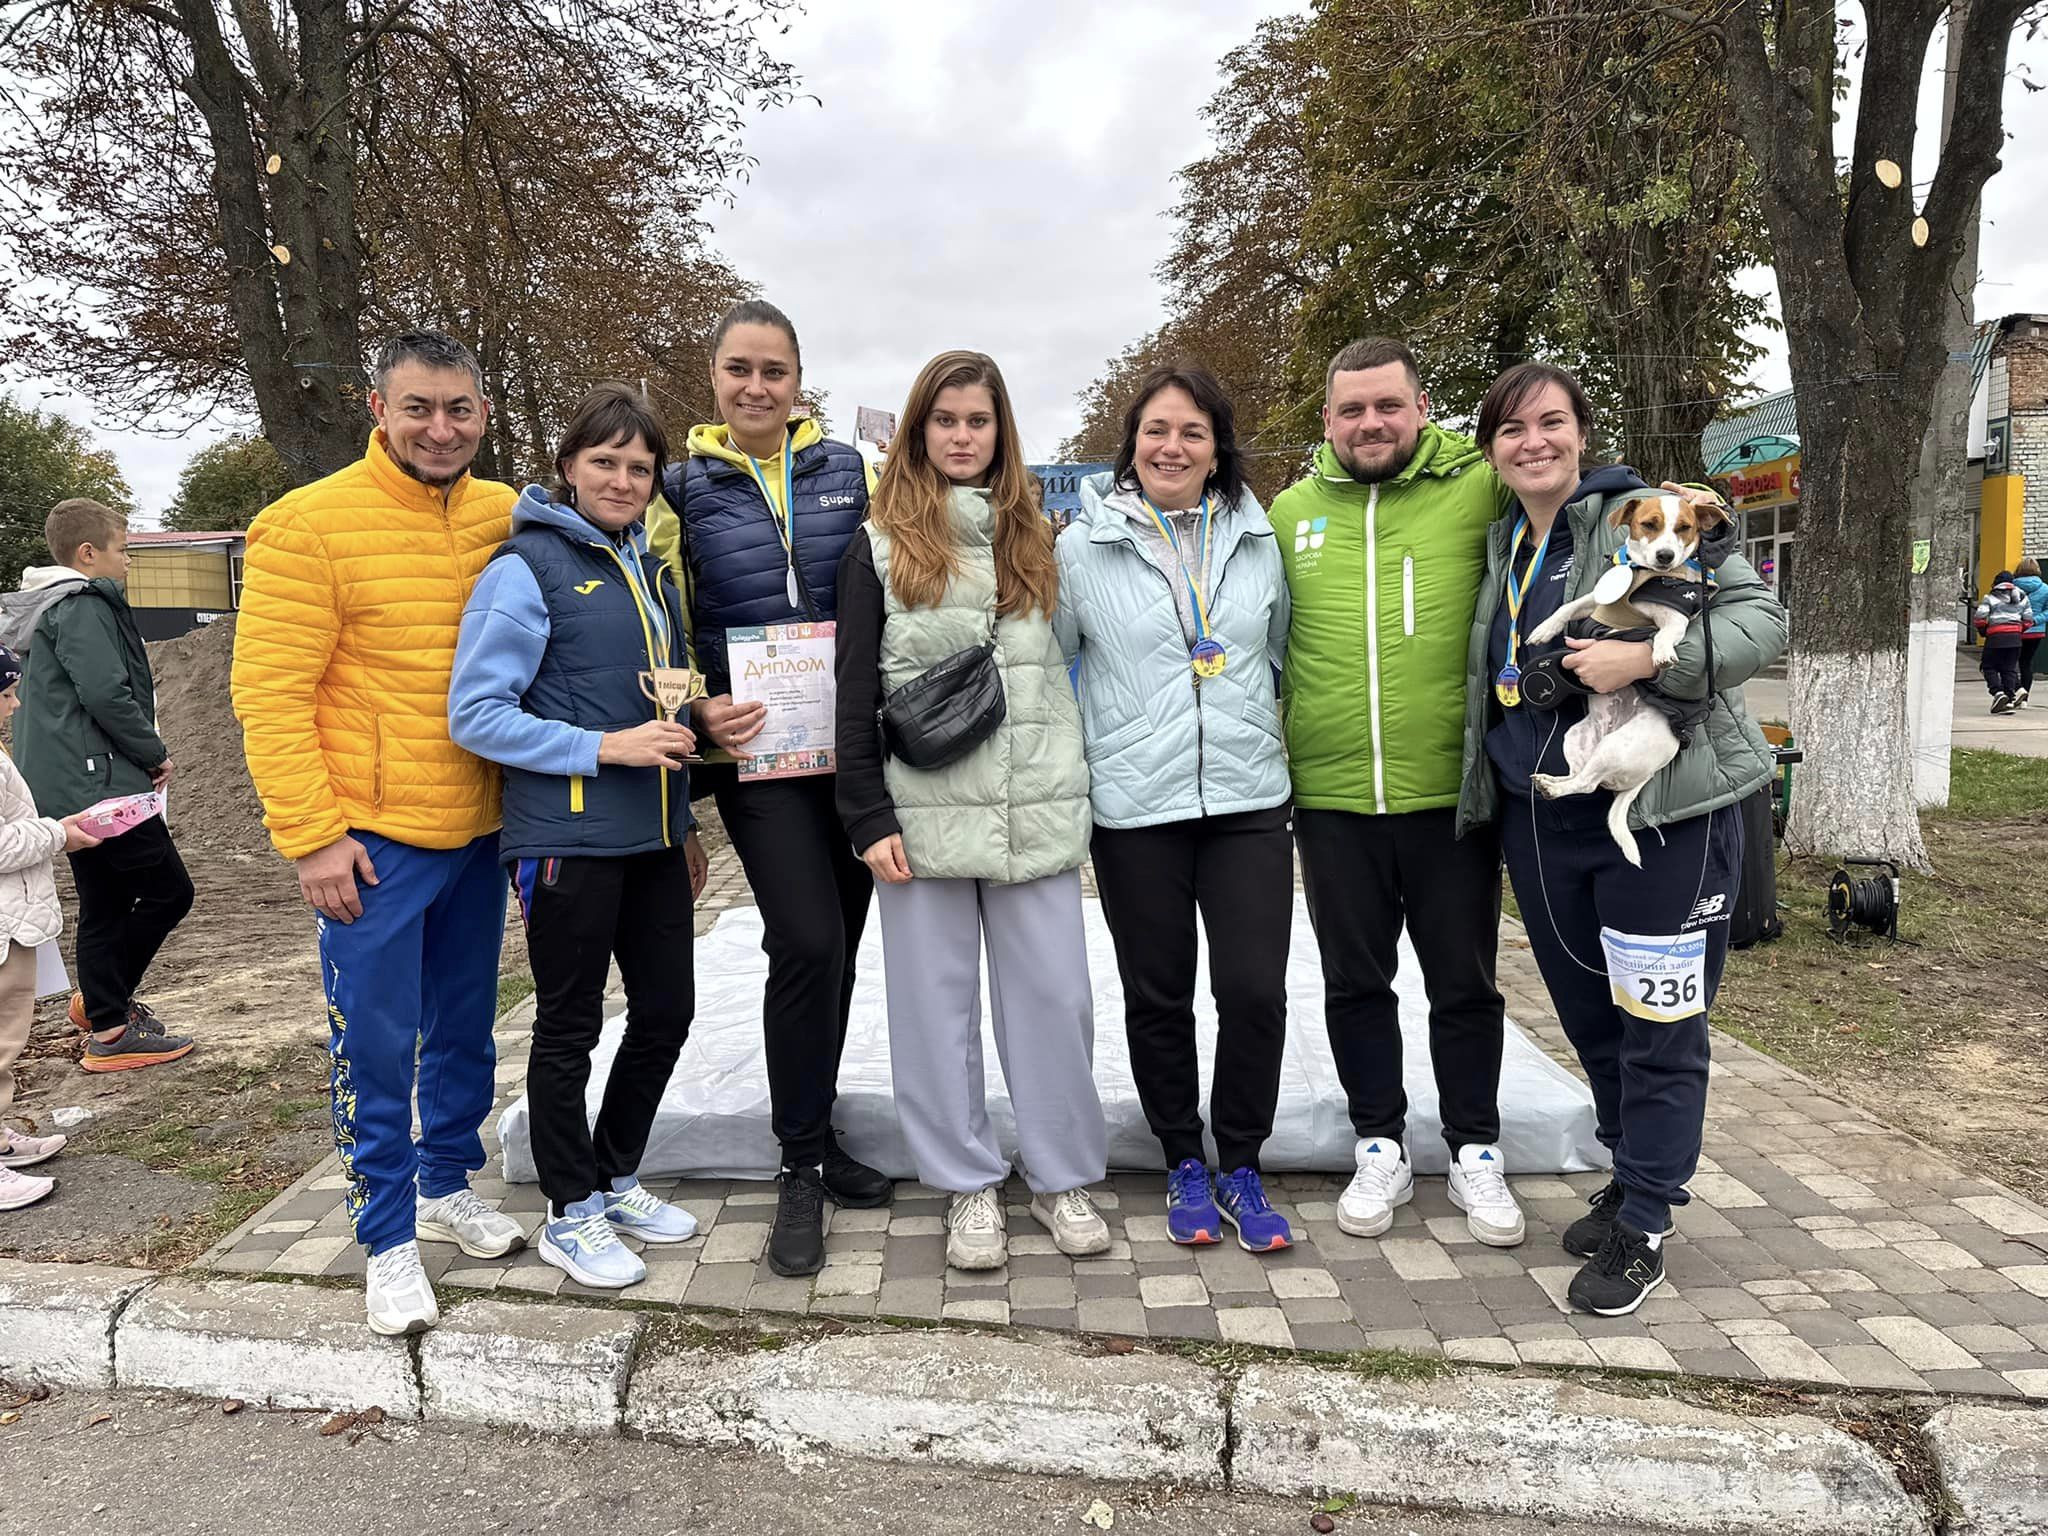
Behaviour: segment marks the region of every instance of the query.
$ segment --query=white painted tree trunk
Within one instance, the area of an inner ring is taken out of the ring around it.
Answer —
[[[1886,857],[1923,873],[1929,866],[1917,818],[1914,767],[1906,716],[1908,669],[1906,650],[1896,647],[1860,654],[1793,652],[1788,678],[1790,723],[1805,757],[1795,772],[1793,803],[1785,841],[1792,852],[1830,857]]]

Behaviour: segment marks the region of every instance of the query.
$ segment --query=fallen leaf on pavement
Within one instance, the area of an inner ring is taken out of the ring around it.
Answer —
[[[1095,1500],[1081,1516],[1081,1523],[1102,1530],[1113,1529],[1115,1522],[1115,1515],[1113,1509],[1103,1501]]]
[[[19,1423],[22,1416],[18,1410],[8,1410],[0,1413],[0,1427],[7,1427]]]
[[[103,1412],[87,1420],[85,1427],[92,1428],[112,1420],[113,1414]]]
[[[1103,1346],[1106,1353],[1113,1355],[1123,1355],[1133,1352],[1135,1345],[1131,1339],[1119,1337],[1112,1337],[1104,1341]]]
[[[236,1398],[228,1398],[221,1403],[221,1412],[225,1415],[232,1415],[241,1411],[245,1405],[244,1401]]]

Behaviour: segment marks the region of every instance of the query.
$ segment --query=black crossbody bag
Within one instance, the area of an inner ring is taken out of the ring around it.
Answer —
[[[1000,669],[994,659],[993,617],[988,640],[944,658],[888,695],[877,712],[886,749],[911,767],[929,771],[957,761],[990,737],[1006,718],[1006,701]]]

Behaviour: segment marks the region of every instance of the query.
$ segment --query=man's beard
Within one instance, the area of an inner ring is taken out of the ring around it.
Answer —
[[[429,488],[444,491],[450,488],[468,474],[470,466],[467,462],[452,474],[444,476],[431,475],[423,471],[411,461],[395,453],[390,453],[391,459],[404,474]]]
[[[1371,466],[1362,465],[1349,451],[1332,445],[1340,462],[1355,481],[1369,484],[1386,482],[1399,476],[1411,463],[1419,446],[1419,434],[1403,448],[1397,446],[1391,457],[1379,464]]]

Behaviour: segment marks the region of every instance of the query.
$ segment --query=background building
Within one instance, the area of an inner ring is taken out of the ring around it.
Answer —
[[[129,535],[131,562],[125,589],[144,640],[172,639],[239,608],[247,534],[240,532],[143,532]]]

